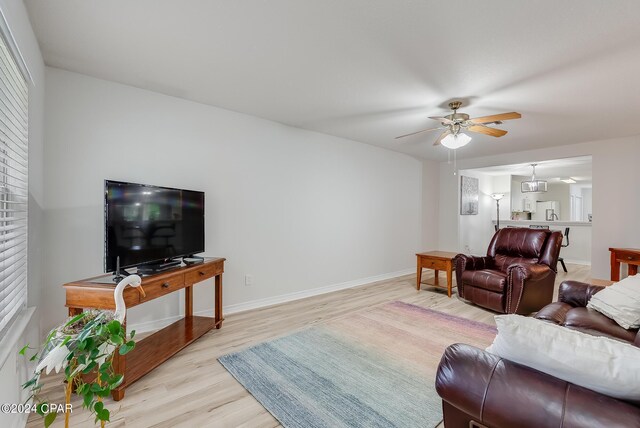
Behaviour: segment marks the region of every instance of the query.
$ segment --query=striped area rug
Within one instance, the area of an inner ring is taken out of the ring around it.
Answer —
[[[442,420],[441,400],[436,393],[434,383],[437,366],[444,350],[450,344],[460,342],[486,348],[497,334],[494,327],[410,304],[397,301],[353,313],[314,327],[234,353],[223,356],[218,360],[284,427],[434,427]]]

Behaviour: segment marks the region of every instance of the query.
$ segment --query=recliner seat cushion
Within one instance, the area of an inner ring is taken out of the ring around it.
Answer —
[[[482,269],[484,270],[466,271],[462,274],[462,281],[464,286],[477,287],[494,292],[503,293],[506,286],[506,274],[500,271],[488,269]]]

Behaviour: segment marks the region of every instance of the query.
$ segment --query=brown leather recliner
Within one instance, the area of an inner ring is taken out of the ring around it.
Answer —
[[[446,349],[439,366],[436,377],[436,389],[443,401],[444,424],[446,428],[466,428],[473,427],[506,428],[517,427],[521,428],[562,427],[567,428],[590,427],[611,427],[640,428],[640,403],[624,401],[601,394],[464,344],[455,344]],[[626,330],[607,317],[586,307],[591,296],[605,288],[575,281],[565,281],[560,285],[558,302],[551,303],[536,314],[536,318],[542,319],[591,334],[610,337],[640,346],[640,334],[637,329]]]
[[[455,262],[457,290],[460,297],[488,309],[502,313],[528,314],[537,311],[552,301],[557,262],[562,242],[562,234],[558,231],[523,228],[505,228],[497,231],[492,240],[487,251],[487,256],[479,257],[457,254]]]

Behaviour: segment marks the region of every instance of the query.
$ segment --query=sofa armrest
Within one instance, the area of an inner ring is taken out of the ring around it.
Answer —
[[[594,294],[604,289],[606,287],[599,286],[577,281],[565,281],[560,284],[558,296],[558,300],[561,302],[566,303],[574,307],[586,307],[588,302]]]
[[[548,266],[543,264],[536,264],[516,263],[507,267],[507,300],[505,308],[506,313],[528,314],[539,310],[551,302],[553,297],[553,290],[556,272]]]
[[[628,403],[589,390],[499,357],[468,345],[454,344],[446,349],[439,366],[436,377],[436,389],[441,398],[463,416],[453,415],[452,421],[470,419],[491,428],[556,426],[571,427],[584,426],[586,421],[590,426],[617,426],[640,427],[640,408]],[[456,428],[456,423],[448,423],[445,413],[445,426]]]

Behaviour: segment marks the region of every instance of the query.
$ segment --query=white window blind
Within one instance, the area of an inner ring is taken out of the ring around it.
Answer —
[[[4,38],[0,36],[0,338],[4,336],[7,329],[22,309],[26,307],[27,293],[27,248],[28,154],[28,91],[27,84]]]

